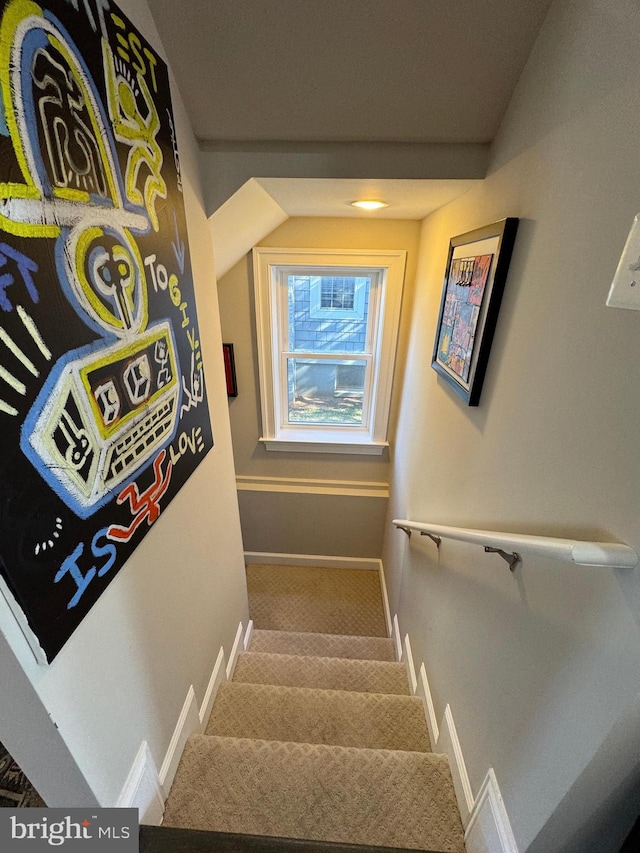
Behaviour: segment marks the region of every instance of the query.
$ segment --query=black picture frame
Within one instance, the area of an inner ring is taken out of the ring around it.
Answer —
[[[227,397],[234,398],[238,396],[234,351],[234,345],[231,343],[223,343],[223,353],[227,393]]]
[[[469,406],[478,406],[519,222],[514,216],[454,237],[450,241],[432,359],[432,367]]]

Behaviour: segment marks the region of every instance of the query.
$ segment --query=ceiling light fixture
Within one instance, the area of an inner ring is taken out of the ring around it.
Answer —
[[[385,202],[380,200],[365,199],[367,200],[359,200],[351,202],[351,206],[357,207],[364,210],[375,210],[387,207],[389,205]]]

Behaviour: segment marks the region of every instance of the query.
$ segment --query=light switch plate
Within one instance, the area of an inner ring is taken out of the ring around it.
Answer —
[[[606,301],[606,306],[636,310],[640,310],[640,213],[635,218],[630,231]]]

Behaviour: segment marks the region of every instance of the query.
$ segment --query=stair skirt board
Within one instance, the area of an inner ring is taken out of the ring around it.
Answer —
[[[239,623],[228,663],[222,646],[219,650],[202,704],[198,707],[193,684],[189,688],[159,772],[151,755],[147,741],[142,742],[115,806],[123,808],[138,808],[141,823],[156,826],[162,824],[164,804],[172,784],[188,737],[193,734],[199,734],[206,728],[219,685],[228,680],[228,672],[232,674],[243,646],[243,632],[248,645],[251,633],[251,622],[245,631],[243,624]]]
[[[135,758],[115,807],[126,808],[134,807],[138,809],[140,822],[156,826],[161,824],[163,817],[165,797],[160,785],[158,772],[146,741],[143,741]]]
[[[481,787],[465,833],[465,842],[468,853],[514,853],[518,853],[518,849],[513,833],[494,771],[490,768]]]
[[[415,694],[422,698],[431,742],[435,752],[447,754],[459,810],[465,830],[465,842],[467,853],[519,853],[510,822],[493,767],[489,769],[476,798],[474,798],[468,775],[461,745],[457,733],[451,708],[448,703],[439,726],[436,717],[425,666],[423,661],[420,666]],[[404,644],[404,651],[408,673],[415,672],[410,641],[407,633]],[[398,616],[394,615],[394,627],[398,626],[399,633]]]

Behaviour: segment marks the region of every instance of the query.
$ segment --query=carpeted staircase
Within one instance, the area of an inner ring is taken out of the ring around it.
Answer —
[[[393,641],[388,640],[378,574],[372,571],[281,566],[249,565],[247,570],[250,612],[255,627],[248,652],[240,653],[232,681],[220,686],[205,733],[189,737],[166,805],[164,826],[330,842],[455,853],[464,853],[463,833],[446,756],[432,754],[421,699],[411,696],[404,664],[396,662]]]

